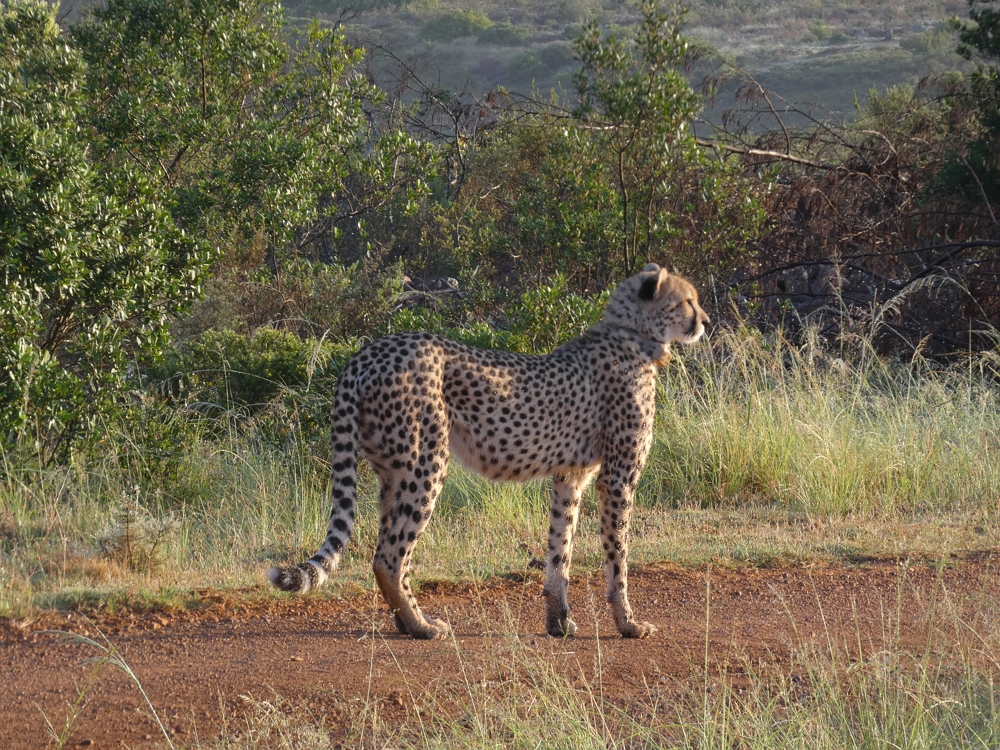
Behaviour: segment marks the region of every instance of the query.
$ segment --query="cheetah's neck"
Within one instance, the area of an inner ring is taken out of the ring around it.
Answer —
[[[604,338],[610,333],[634,345],[637,352],[641,357],[657,367],[665,366],[669,363],[671,354],[669,343],[658,342],[644,337],[634,330],[618,324],[605,321],[600,321],[590,326],[579,340],[585,340],[591,337]]]

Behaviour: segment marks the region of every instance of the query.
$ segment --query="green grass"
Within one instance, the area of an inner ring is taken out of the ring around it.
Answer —
[[[713,342],[680,352],[662,377],[655,441],[640,487],[633,529],[633,561],[671,560],[681,564],[772,565],[805,560],[852,560],[872,556],[933,558],[998,546],[1000,479],[1000,387],[996,383],[997,358],[991,354],[949,369],[935,369],[925,362],[885,362],[861,352],[850,365],[815,344],[797,348],[752,332],[718,334]],[[147,425],[123,425],[121,439],[68,467],[42,470],[9,465],[0,492],[0,615],[17,616],[37,607],[68,606],[76,602],[141,607],[186,601],[195,588],[261,586],[268,565],[304,560],[323,538],[328,511],[322,458],[309,452],[326,441],[295,428],[294,412],[281,411],[282,419],[241,421],[206,432],[182,431],[172,453],[148,441],[166,439]],[[546,484],[492,484],[453,465],[444,494],[416,553],[416,580],[481,579],[524,570],[531,557],[542,557],[547,523]],[[359,489],[359,519],[340,574],[324,591],[334,592],[371,587],[370,563],[376,534],[377,490],[372,472],[363,470]],[[593,492],[587,495],[574,560],[577,571],[601,568]],[[128,534],[121,530],[126,508],[136,503],[141,511]],[[282,441],[266,439],[276,424],[282,424]],[[122,538],[134,547],[122,552]]]
[[[748,332],[742,339],[725,339],[713,347],[699,348],[664,377],[658,437],[644,481],[661,503],[684,497],[699,505],[762,503],[806,514],[953,512],[976,508],[993,511],[1000,496],[1000,463],[987,459],[1000,448],[1000,392],[990,377],[995,376],[996,359],[986,358],[965,368],[931,372],[924,363],[887,363],[868,355],[854,368],[814,344],[797,350]]]

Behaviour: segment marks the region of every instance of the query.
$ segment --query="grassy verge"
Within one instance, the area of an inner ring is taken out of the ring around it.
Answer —
[[[991,354],[950,369],[934,369],[922,361],[889,363],[861,353],[852,365],[814,344],[796,348],[752,332],[719,333],[711,343],[683,352],[663,375],[654,447],[640,487],[634,530],[634,560],[764,565],[815,559],[852,560],[869,556],[922,555],[933,558],[998,546],[1000,475],[1000,387],[996,386],[997,358]],[[254,420],[220,422],[216,429],[185,440],[166,465],[147,437],[149,425],[125,425],[122,439],[91,458],[57,470],[9,467],[0,489],[0,616],[84,600],[165,603],[197,588],[259,585],[269,563],[299,560],[312,553],[322,536],[328,511],[322,458],[310,454],[310,446],[324,442],[297,429],[293,413],[286,417],[291,436],[278,443],[254,432]],[[417,579],[480,579],[522,569],[542,553],[547,521],[545,484],[496,485],[453,466],[445,493],[417,553]],[[375,537],[376,485],[370,472],[361,473],[359,520],[340,578],[328,590],[371,585],[369,566]],[[582,518],[575,564],[582,570],[601,566],[592,493]]]

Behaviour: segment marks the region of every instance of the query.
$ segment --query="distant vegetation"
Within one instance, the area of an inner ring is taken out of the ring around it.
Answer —
[[[788,99],[802,104],[819,103],[839,116],[852,117],[855,93],[862,99],[871,88],[918,82],[927,75],[945,75],[970,69],[955,51],[956,37],[948,19],[969,12],[963,0],[864,0],[830,3],[805,0],[768,4],[754,0],[693,0],[687,5],[687,33],[701,51],[701,62],[690,69],[695,82],[719,67],[738,66]],[[573,60],[547,51],[551,46],[576,38],[585,23],[596,20],[604,30],[627,36],[641,20],[637,4],[612,0],[548,0],[539,3],[486,0],[426,0],[398,5],[387,5],[349,14],[344,26],[349,38],[365,46],[390,45],[395,54],[425,67],[425,73],[451,90],[485,91],[498,84],[523,93],[533,85],[545,96],[552,89],[572,93]],[[344,17],[344,8],[331,1],[314,0],[308,3],[287,3],[292,22],[300,24],[316,15],[336,24]],[[906,53],[882,68],[870,55],[902,51]],[[841,58],[824,76],[821,66],[830,53]],[[723,105],[735,89],[727,87]]]

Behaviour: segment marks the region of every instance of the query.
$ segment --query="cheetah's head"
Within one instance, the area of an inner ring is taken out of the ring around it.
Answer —
[[[667,346],[674,342],[689,344],[698,341],[705,332],[705,325],[711,321],[699,304],[697,291],[688,281],[651,263],[644,267],[642,271],[619,285],[612,295],[604,314],[604,321],[634,331],[644,339]]]

